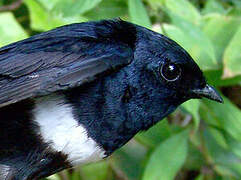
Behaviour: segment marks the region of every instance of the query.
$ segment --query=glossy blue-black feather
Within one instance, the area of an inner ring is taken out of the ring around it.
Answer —
[[[112,72],[117,71],[122,67],[129,64],[133,58],[133,48],[135,41],[135,33],[134,28],[124,21],[115,20],[111,21],[107,21],[83,23],[69,25],[58,28],[9,45],[0,49],[0,107],[20,101],[25,99],[48,94],[57,91],[79,86],[86,82],[94,80],[99,75]],[[128,31],[132,28],[132,31]]]

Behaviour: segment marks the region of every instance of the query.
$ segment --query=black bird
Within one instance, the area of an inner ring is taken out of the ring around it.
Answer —
[[[60,27],[55,29],[6,46],[0,49],[0,179],[13,180],[23,180],[38,179],[79,164],[96,161],[106,157],[130,140],[135,134],[142,130],[146,130],[172,112],[182,103],[192,98],[198,98],[205,97],[222,103],[222,99],[218,94],[206,81],[201,70],[186,51],[173,41],[162,35],[142,27],[120,20],[104,20],[102,21],[73,24]]]

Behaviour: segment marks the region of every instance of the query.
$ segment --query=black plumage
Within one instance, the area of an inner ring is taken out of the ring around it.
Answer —
[[[0,48],[0,165],[6,165],[13,167],[12,176],[16,179],[33,179],[46,176],[60,170],[71,166],[63,153],[49,151],[47,145],[38,133],[39,126],[32,121],[34,115],[32,110],[35,106],[36,98],[53,94],[64,97],[65,103],[71,105],[73,114],[77,122],[86,128],[88,135],[104,149],[107,156],[123,145],[137,133],[142,130],[146,130],[176,109],[181,103],[192,98],[199,98],[204,97],[221,102],[221,98],[213,88],[207,84],[202,72],[187,52],[176,43],[168,38],[145,28],[120,20],[105,20],[105,21],[81,23],[64,26]],[[16,172],[20,165],[28,169],[24,171]],[[41,165],[43,157],[47,160]],[[35,157],[34,160],[29,159],[26,157]],[[32,166],[37,168],[31,170]]]
[[[99,23],[92,23],[74,24],[62,27],[30,38],[7,46],[0,49],[0,107],[31,97],[45,95],[58,90],[62,90],[78,86],[85,82],[95,79],[96,75],[113,70],[116,70],[121,67],[130,63],[133,57],[133,52],[132,48],[135,42],[134,28],[127,23],[115,21],[104,21]],[[129,29],[131,33],[129,34]]]

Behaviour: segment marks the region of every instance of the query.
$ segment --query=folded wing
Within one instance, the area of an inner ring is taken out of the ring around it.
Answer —
[[[42,34],[7,46],[0,49],[0,107],[1,107],[29,98],[46,95],[53,92],[79,86],[86,82],[89,82],[97,78],[101,75],[107,72],[111,73],[117,71],[122,67],[129,64],[133,57],[132,49],[126,44],[107,38],[105,39],[92,36],[86,36],[86,32],[81,34],[78,36],[58,33],[57,37],[54,36],[54,31],[51,33]]]

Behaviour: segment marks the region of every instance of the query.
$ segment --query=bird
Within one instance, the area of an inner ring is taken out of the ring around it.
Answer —
[[[189,54],[177,43],[165,36],[141,26],[119,19],[107,19],[109,20],[92,21],[65,25],[0,48],[0,179],[9,180],[33,180],[43,178],[67,168],[71,168],[77,165],[98,161],[106,158],[129,141],[138,132],[147,130],[172,112],[185,101],[192,99],[199,99],[203,97],[222,103],[223,99],[213,86],[208,84],[201,70]]]

